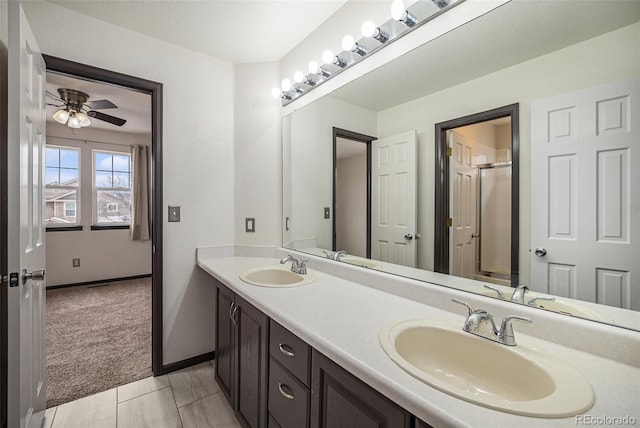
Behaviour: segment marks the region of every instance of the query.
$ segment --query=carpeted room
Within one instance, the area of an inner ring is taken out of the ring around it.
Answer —
[[[132,228],[139,230],[139,225],[134,219],[133,206],[138,197],[136,184],[143,176],[142,184],[148,188],[150,131],[150,96],[123,88],[80,79],[66,74],[47,73],[48,108],[54,110],[46,116],[52,117],[56,110],[69,110],[74,97],[88,96],[87,106],[104,113],[98,117],[108,120],[92,118],[89,126],[76,128],[67,123],[50,120],[47,124],[47,139],[45,151],[45,202],[47,277],[46,316],[46,339],[47,407],[51,407],[150,376],[152,359],[151,342],[151,245],[148,220],[142,227],[148,229],[146,234],[133,234]],[[142,194],[147,206],[150,195],[148,190]],[[141,160],[148,165],[140,166],[137,160]],[[141,148],[141,156],[133,148]]]

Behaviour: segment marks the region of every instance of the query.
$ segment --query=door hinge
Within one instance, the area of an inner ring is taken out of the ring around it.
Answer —
[[[449,146],[447,146],[446,149],[446,155],[447,157],[451,157],[452,155],[452,148]]]
[[[452,227],[452,218],[450,217],[449,216],[446,220],[446,226],[448,227]]]

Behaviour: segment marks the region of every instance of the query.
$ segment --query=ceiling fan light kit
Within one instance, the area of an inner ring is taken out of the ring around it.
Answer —
[[[47,91],[47,96],[62,104],[54,106],[62,108],[53,114],[53,119],[59,123],[65,124],[70,128],[77,129],[92,125],[89,117],[104,121],[119,126],[123,126],[126,122],[126,120],[96,111],[96,109],[102,109],[117,108],[117,106],[108,100],[89,101],[89,95],[83,92],[77,90],[65,88],[58,88],[59,97]]]

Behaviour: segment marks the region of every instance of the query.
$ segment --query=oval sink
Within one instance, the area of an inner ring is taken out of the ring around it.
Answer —
[[[315,276],[310,273],[303,275],[293,272],[286,267],[274,266],[253,269],[240,275],[240,279],[250,284],[259,286],[270,287],[290,287],[308,284],[315,280]]]
[[[418,379],[448,394],[489,408],[520,415],[550,418],[570,417],[584,412],[593,406],[595,398],[590,384],[576,369],[559,359],[521,346],[507,346],[455,329],[426,320],[407,320],[390,325],[381,330],[379,337],[381,345],[389,357],[404,370]]]
[[[373,268],[378,266],[377,264],[370,260],[369,259],[352,256],[344,256],[339,259],[343,262],[367,268]]]

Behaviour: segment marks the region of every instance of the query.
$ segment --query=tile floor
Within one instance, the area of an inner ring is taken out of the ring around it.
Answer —
[[[46,410],[44,428],[197,428],[239,428],[240,425],[214,378],[214,368],[209,362],[195,366],[155,378],[151,377],[55,407]]]

